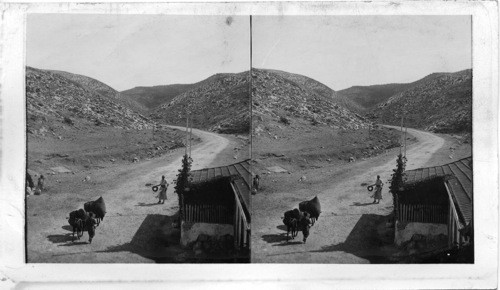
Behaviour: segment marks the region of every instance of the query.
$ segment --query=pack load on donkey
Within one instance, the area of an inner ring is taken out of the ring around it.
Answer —
[[[97,225],[99,225],[100,221],[102,221],[106,213],[106,206],[102,196],[100,198],[94,201],[90,201],[85,203],[84,206],[85,211],[94,213],[97,219]]]
[[[314,226],[314,222],[319,219],[319,216],[321,212],[321,206],[318,198],[317,196],[312,199],[308,201],[304,201],[300,203],[299,204],[299,209],[300,211],[309,213],[312,220]]]

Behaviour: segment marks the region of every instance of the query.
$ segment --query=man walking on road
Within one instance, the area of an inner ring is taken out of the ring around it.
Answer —
[[[372,196],[374,199],[373,203],[377,203],[378,204],[382,198],[381,190],[382,192],[383,183],[380,179],[380,177],[381,176],[377,175],[377,179],[375,183],[376,184],[370,185],[376,187],[376,190],[373,196]]]
[[[159,195],[159,199],[158,203],[160,203],[164,204],[164,203],[167,198],[167,192],[168,184],[166,180],[165,181],[165,176],[162,176],[162,179],[160,184],[161,190]]]

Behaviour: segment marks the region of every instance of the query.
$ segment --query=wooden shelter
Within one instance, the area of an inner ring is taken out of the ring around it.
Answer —
[[[186,245],[196,240],[200,234],[212,236],[225,236],[230,235],[233,237],[235,249],[242,250],[250,248],[250,204],[251,176],[249,159],[245,161],[225,166],[191,171],[190,176],[191,180],[189,192],[184,193],[182,205],[183,211],[183,217],[181,221],[181,244]]]
[[[445,165],[418,169],[406,171],[406,178],[404,188],[395,195],[395,215],[396,225],[395,242],[399,245],[410,239],[415,234],[420,234],[426,236],[446,234],[448,241],[448,247],[461,246],[472,237],[473,219],[473,187],[472,158],[468,157]]]

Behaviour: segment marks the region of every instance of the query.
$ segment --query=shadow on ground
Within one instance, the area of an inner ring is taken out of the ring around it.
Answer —
[[[350,206],[362,206],[375,205],[376,203],[371,202],[365,203],[355,202]]]
[[[78,233],[73,234],[73,230],[72,226],[68,225],[65,225],[61,228],[68,231],[71,233],[61,234],[48,235],[47,238],[49,241],[55,244],[62,244],[57,246],[71,246],[85,244],[88,242],[79,242],[88,239],[88,235],[85,234],[78,239],[77,234]],[[88,231],[84,230],[84,234]]]
[[[127,252],[131,252],[153,260],[156,253],[169,245],[167,237],[163,236],[162,230],[164,226],[173,222],[173,217],[157,214],[148,214],[145,218],[141,225],[130,242],[109,247],[105,250],[97,252],[109,253],[126,251]]]
[[[277,229],[284,231],[284,233],[263,235],[262,238],[265,242],[272,244],[275,244],[272,246],[289,246],[299,244],[303,244],[303,242],[301,242],[299,237],[300,233],[299,234],[295,239],[292,239],[290,234],[287,238],[287,227],[284,225],[279,225],[278,224]]]
[[[277,229],[282,230],[286,232],[287,231],[287,227],[284,225],[279,225],[278,224]]]
[[[79,240],[81,241],[77,241],[64,244],[58,246],[67,247],[76,246],[80,245],[84,245],[89,244],[88,241],[83,241]]]
[[[160,205],[160,203],[156,202],[155,203],[151,203],[147,204],[143,202],[138,203],[136,206],[147,207],[158,205]]]
[[[287,241],[287,237],[285,232],[284,234],[272,234],[264,235],[263,234],[262,239],[268,243],[276,243],[285,242]]]
[[[391,244],[390,235],[391,237],[391,230],[385,226],[390,216],[385,216],[373,214],[363,214],[358,221],[353,229],[348,236],[345,242],[322,247],[320,250],[315,250],[310,252],[326,252],[341,251],[352,254],[369,261],[372,263],[393,263],[389,258],[390,254],[384,251],[384,246],[387,246]]]
[[[73,230],[72,226],[68,225],[64,225],[63,227],[62,225],[62,229],[72,232],[73,232]]]
[[[304,244],[303,242],[296,238],[298,240],[289,240],[288,242],[286,241],[279,244],[276,244],[272,246],[277,246],[281,247],[286,246],[290,246],[300,244],[300,245]]]
[[[67,233],[69,234],[59,235],[51,235],[47,236],[47,239],[51,242],[56,244],[60,243],[64,243],[73,241],[73,237],[72,233]],[[75,238],[76,240],[76,235]]]

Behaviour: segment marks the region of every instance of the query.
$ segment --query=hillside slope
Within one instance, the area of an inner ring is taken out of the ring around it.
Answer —
[[[261,131],[261,127],[272,121],[276,122],[280,122],[286,125],[293,123],[301,123],[311,125],[316,125],[323,124],[338,128],[351,129],[365,127],[367,124],[362,117],[351,112],[335,102],[335,92],[324,85],[309,78],[295,74],[258,69],[253,69],[253,99],[252,111],[254,118],[254,130]]]
[[[148,110],[153,110],[162,104],[170,102],[173,98],[193,88],[197,84],[175,84],[171,85],[164,85],[149,87],[135,87],[131,89],[120,92],[122,98],[128,100],[128,101],[137,103],[145,109]]]
[[[409,127],[428,130],[435,132],[442,133],[471,132],[472,128],[472,71],[471,69],[453,73],[434,73],[416,82],[409,88],[392,96],[372,111],[373,115],[382,123],[397,125],[401,123],[401,116],[404,111],[405,117],[405,124]]]
[[[282,77],[296,83],[297,84],[310,90],[317,94],[328,98],[332,98],[336,96],[336,92],[324,84],[306,76],[277,70],[264,70],[266,71]]]
[[[191,118],[193,122],[193,127],[206,130],[222,133],[248,133],[250,126],[250,119],[251,113],[249,107],[250,98],[249,93],[249,72],[243,72],[236,74],[217,74],[206,79],[196,84],[194,88],[179,95],[173,98],[171,102],[165,104],[153,111],[150,117],[159,122],[184,126],[186,123],[186,113],[189,108]]]
[[[66,74],[27,67],[26,71],[27,123],[29,134],[35,134],[44,135],[58,128],[87,131],[96,126],[113,127],[127,129],[144,129],[151,128],[153,123],[148,119],[116,101],[113,96],[113,89],[97,81],[83,76],[76,80],[73,74]]]

